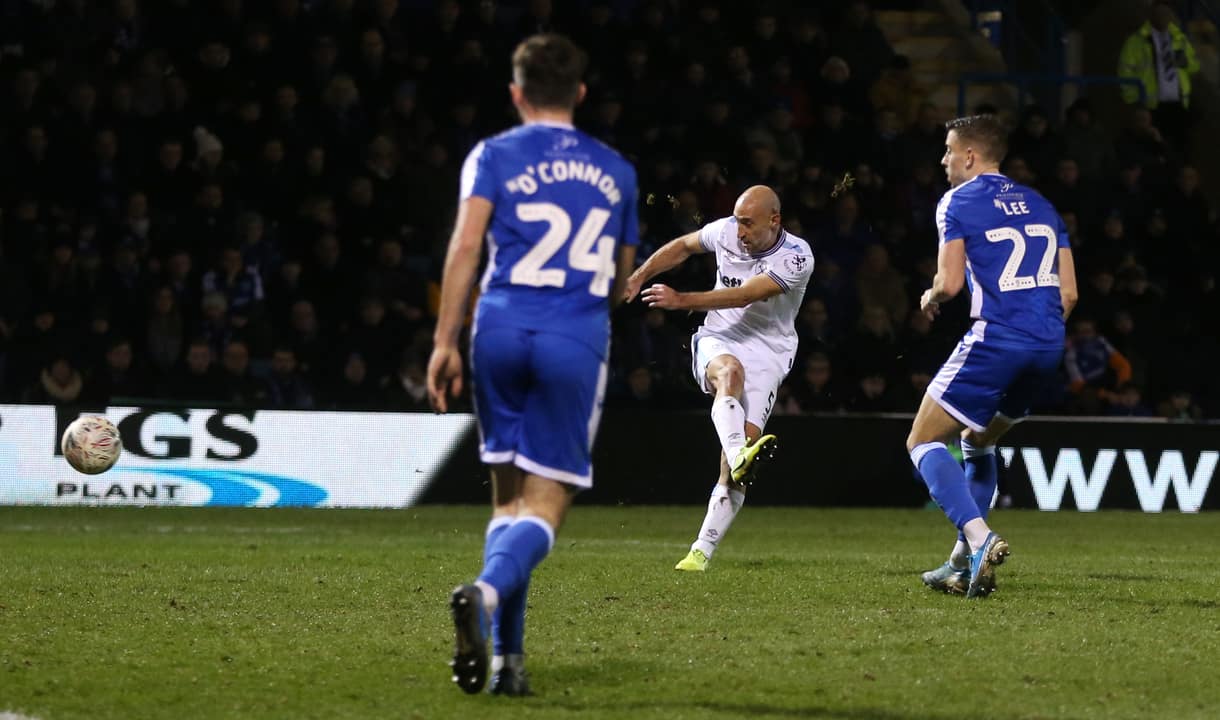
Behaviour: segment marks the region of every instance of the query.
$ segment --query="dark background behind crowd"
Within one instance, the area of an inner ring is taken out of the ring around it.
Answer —
[[[578,125],[631,157],[640,176],[642,257],[670,239],[730,213],[738,191],[759,182],[780,192],[785,226],[813,246],[817,267],[798,320],[802,349],[774,412],[910,411],[965,326],[964,298],[933,325],[917,309],[935,271],[935,204],[947,187],[939,163],[949,109],[926,102],[905,58],[894,53],[863,1],[736,3],[703,0],[548,2],[346,0],[15,2],[0,3],[0,400],[39,403],[172,401],[282,408],[425,409],[424,377],[444,250],[456,207],[460,162],[479,139],[515,123],[506,90],[510,48],[534,31],[565,31],[590,52],[589,96],[578,112]],[[1121,133],[1102,132],[1084,98],[1056,118],[1033,106],[1016,115],[1004,172],[1044,193],[1064,215],[1077,256],[1082,298],[1071,327],[1062,383],[1039,402],[1041,412],[1220,417],[1220,386],[1215,367],[1220,314],[1215,278],[1217,226],[1187,151],[1164,140],[1147,111],[1133,110]],[[615,312],[610,407],[705,407],[689,376],[689,334],[701,319],[633,304]],[[708,255],[662,278],[679,289],[710,288],[714,269]]]

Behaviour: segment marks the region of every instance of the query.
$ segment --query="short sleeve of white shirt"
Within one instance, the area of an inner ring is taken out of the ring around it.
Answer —
[[[802,248],[785,252],[782,258],[768,269],[767,273],[786,293],[793,288],[804,288],[812,273],[814,266],[814,260],[811,253],[805,248]]]
[[[720,239],[727,225],[731,218],[726,217],[709,223],[702,227],[699,233],[699,239],[704,248],[709,252],[716,253],[719,245]]]

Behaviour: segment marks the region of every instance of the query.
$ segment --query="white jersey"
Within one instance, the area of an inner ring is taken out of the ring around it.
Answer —
[[[738,308],[731,308],[709,311],[698,335],[712,334],[736,342],[762,345],[773,352],[790,355],[796,351],[798,340],[794,323],[814,266],[812,251],[806,241],[781,229],[777,243],[768,251],[751,255],[743,251],[738,240],[736,218],[731,216],[706,224],[700,231],[699,238],[706,250],[716,253],[717,265],[716,288],[737,287],[756,275],[767,274],[784,290],[781,294]]]

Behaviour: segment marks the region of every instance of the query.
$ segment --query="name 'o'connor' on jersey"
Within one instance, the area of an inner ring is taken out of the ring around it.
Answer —
[[[960,239],[966,243],[966,280],[971,300],[971,317],[976,320],[971,332],[987,344],[1061,349],[1064,342],[1064,323],[1058,271],[1058,250],[1069,246],[1065,225],[1051,204],[1034,190],[997,173],[986,172],[948,191],[938,203],[936,217],[941,244]]]
[[[488,200],[495,206],[488,230],[489,259],[481,284],[481,294],[475,318],[476,327],[512,327],[558,333],[580,340],[604,357],[609,345],[609,295],[613,287],[618,244],[638,245],[637,183],[635,169],[613,149],[567,124],[533,123],[519,126],[479,143],[469,152],[462,169],[460,199],[478,196]]]
[[[782,229],[775,245],[764,253],[750,254],[742,250],[738,238],[736,217],[730,216],[705,225],[700,231],[699,238],[704,248],[716,254],[717,274],[715,289],[738,286],[756,275],[767,274],[785,291],[778,295],[752,303],[742,308],[726,308],[708,312],[702,328],[722,337],[739,342],[755,341],[779,354],[794,353],[798,344],[794,322],[814,267],[812,251],[806,241]]]

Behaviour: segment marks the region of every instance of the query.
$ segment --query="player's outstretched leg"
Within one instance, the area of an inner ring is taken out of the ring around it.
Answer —
[[[455,628],[455,641],[454,656],[451,665],[453,673],[452,679],[464,692],[472,694],[481,691],[486,683],[488,662],[486,639],[488,619],[484,606],[482,591],[475,584],[460,585],[451,593],[450,606]]]
[[[994,532],[990,532],[984,542],[971,557],[971,573],[969,585],[966,594],[967,598],[985,597],[995,590],[996,585],[995,580],[995,567],[1003,563],[1010,554],[1008,543]]]
[[[936,569],[922,573],[921,578],[924,584],[932,589],[951,594],[964,595],[967,591],[970,579],[970,572],[968,568],[956,568],[948,561]]]
[[[732,480],[737,483],[747,484],[757,478],[757,470],[774,457],[777,444],[776,436],[769,434],[760,436],[757,440],[744,446],[730,463],[730,471]]]

